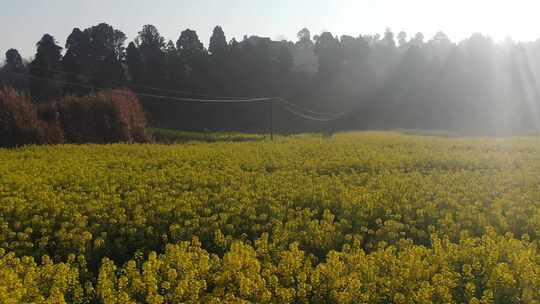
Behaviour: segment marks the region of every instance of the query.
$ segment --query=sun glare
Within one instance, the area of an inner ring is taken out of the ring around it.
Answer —
[[[351,1],[346,5],[341,6],[341,18],[334,23],[337,30],[345,33],[350,32],[354,29],[361,32],[383,31],[385,27],[391,27],[394,31],[423,32],[428,38],[439,31],[443,31],[453,39],[459,40],[467,38],[476,31],[491,37],[495,40],[500,41],[510,37],[515,40],[534,40],[540,37],[540,22],[536,14],[540,11],[540,2],[527,0],[505,1],[496,1],[482,0],[470,1],[466,0],[444,1],[417,0],[409,1],[392,1],[384,0],[366,4],[362,1]]]

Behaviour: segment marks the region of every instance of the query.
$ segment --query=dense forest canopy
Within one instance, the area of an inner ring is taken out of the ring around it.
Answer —
[[[52,35],[46,34],[36,43],[37,51],[31,62],[25,62],[15,48],[8,50],[0,74],[0,84],[29,92],[35,102],[45,102],[66,94],[82,95],[109,88],[128,87],[139,94],[153,126],[191,130],[234,130],[255,132],[268,130],[270,106],[276,129],[287,132],[365,129],[442,129],[468,134],[493,135],[528,134],[540,130],[540,98],[537,76],[540,71],[540,41],[523,43],[509,40],[499,43],[478,33],[458,43],[451,41],[442,31],[427,39],[421,32],[410,36],[406,32],[394,33],[389,29],[382,35],[336,36],[328,31],[313,36],[308,29],[299,30],[297,41],[274,41],[268,38],[253,36],[228,41],[224,29],[216,26],[206,49],[195,31],[186,28],[175,40],[166,40],[154,25],[144,25],[133,42],[128,42],[124,33],[110,25],[104,23],[85,29],[74,28],[62,47]],[[284,107],[282,103],[273,104],[252,102],[234,103],[208,103],[182,102],[178,98],[226,98],[279,97],[294,104],[295,108]],[[318,117],[319,113],[346,113],[338,116],[327,114]]]

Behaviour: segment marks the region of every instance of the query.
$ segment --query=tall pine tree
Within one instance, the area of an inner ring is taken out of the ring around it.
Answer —
[[[62,47],[59,46],[53,36],[46,34],[36,43],[37,51],[35,57],[30,66],[31,84],[31,94],[35,101],[45,101],[53,97],[60,96],[62,92],[62,84],[57,81],[61,79],[61,61],[62,57],[61,53]]]

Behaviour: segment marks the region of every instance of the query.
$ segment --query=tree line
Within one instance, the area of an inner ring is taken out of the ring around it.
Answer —
[[[362,129],[441,129],[471,134],[507,135],[535,132],[540,129],[540,107],[537,75],[540,71],[540,42],[516,42],[509,40],[499,43],[479,33],[458,43],[451,41],[442,31],[427,40],[421,32],[409,37],[404,31],[396,34],[389,29],[382,35],[336,36],[329,32],[313,36],[308,29],[299,30],[296,41],[274,41],[268,38],[253,36],[228,40],[222,28],[216,25],[206,49],[194,30],[183,30],[176,41],[165,39],[154,25],[144,25],[133,41],[126,44],[126,34],[110,25],[102,23],[83,30],[75,28],[67,38],[63,48],[51,34],[45,34],[36,44],[37,51],[32,60],[26,63],[16,49],[7,50],[5,63],[0,70],[0,84],[28,92],[35,102],[46,102],[67,94],[84,95],[105,89],[127,87],[138,93],[153,126],[191,130],[234,130],[255,132],[268,130],[271,106],[275,128],[287,132]],[[277,103],[206,104],[152,97],[154,95],[179,98],[233,98],[278,97],[294,102],[303,116]],[[324,120],[310,119],[315,112],[333,113],[342,112],[346,115]]]

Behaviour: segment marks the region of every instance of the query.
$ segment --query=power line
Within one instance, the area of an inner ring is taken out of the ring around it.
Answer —
[[[241,103],[264,102],[270,102],[276,98],[263,98],[241,99],[236,99],[238,100],[230,99],[227,100],[223,99],[209,99],[187,98],[183,98],[171,96],[159,95],[155,94],[139,93],[135,92],[133,93],[139,96],[151,98],[171,100],[185,102],[208,103]],[[30,78],[49,81],[53,81],[58,83],[77,86],[90,89],[97,89],[104,90],[109,88],[88,85],[77,83],[37,76],[19,73],[12,73],[19,75],[24,75]]]
[[[282,102],[288,105],[296,108],[301,111],[310,113],[311,114],[318,116],[328,116],[337,118],[342,117],[346,115],[347,114],[343,112],[339,113],[326,113],[318,112],[304,108],[285,99],[280,97],[279,97],[275,99],[277,99]]]
[[[282,107],[291,114],[309,120],[324,122],[334,121],[342,118],[346,115],[343,113],[322,113],[303,108],[281,97],[269,97],[245,99],[209,99],[189,98],[143,93],[134,92],[137,96],[173,101],[200,103],[223,103],[227,104],[236,103],[273,103],[276,101],[281,102]],[[41,80],[52,81],[63,84],[78,86],[83,88],[104,90],[108,88],[94,86],[71,82],[43,77],[20,73],[14,73],[12,74],[27,76],[27,77]],[[317,116],[331,116],[329,117],[315,117]],[[307,112],[311,114],[301,113],[303,112]]]
[[[176,97],[159,95],[142,93],[134,93],[140,96],[152,98],[172,100],[186,102],[209,103],[252,103],[265,102],[269,102],[273,100],[272,98],[263,98],[243,99],[235,100],[231,99],[227,100],[221,99],[207,99],[185,98],[180,98]]]
[[[162,92],[170,93],[182,95],[189,95],[193,96],[206,97],[213,99],[230,99],[237,100],[250,99],[254,98],[244,97],[220,96],[212,95],[197,93],[191,91],[179,90],[166,89],[155,87],[134,83],[130,83],[129,86],[152,90]],[[94,77],[85,74],[79,73],[70,72],[59,70],[47,68],[36,67],[32,67],[32,68],[47,72],[61,73],[62,74],[71,75],[79,77],[83,77],[89,79],[94,79]],[[117,86],[122,84],[116,83]]]
[[[327,122],[336,121],[344,117],[326,118],[321,118],[308,115],[299,112],[286,106],[283,106],[284,109],[290,113],[298,117],[309,120],[321,122]]]
[[[318,112],[308,109],[296,104],[291,102],[284,98],[280,97],[249,98],[243,97],[221,96],[202,94],[192,92],[188,91],[165,89],[148,86],[144,85],[134,84],[130,84],[130,86],[144,88],[152,90],[177,94],[192,95],[194,96],[207,97],[208,102],[215,102],[222,99],[227,100],[234,100],[235,102],[239,102],[242,100],[251,101],[255,100],[260,101],[261,99],[268,100],[274,100],[282,102],[302,112],[306,112],[313,115],[318,116],[328,116],[334,118],[344,117],[347,114],[343,112],[338,113]],[[93,78],[90,76],[78,73],[68,72],[59,70],[51,69],[46,69],[38,67],[37,68],[44,71],[49,71],[72,75],[76,76],[80,76],[88,78]],[[202,98],[186,98],[186,101],[198,101],[202,100]],[[174,96],[175,99],[179,97]],[[137,93],[140,94],[146,94],[144,93]],[[174,98],[171,95],[170,98]]]

